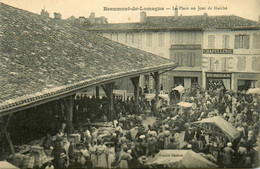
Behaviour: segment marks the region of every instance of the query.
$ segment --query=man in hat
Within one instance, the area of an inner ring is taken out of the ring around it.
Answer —
[[[148,166],[146,164],[148,160],[149,159],[145,156],[140,156],[142,157],[138,158],[139,163],[138,168],[148,168]]]
[[[192,139],[194,138],[195,133],[193,129],[194,128],[189,127],[188,130],[189,131],[185,131],[184,140],[185,141],[189,143],[191,140]]]
[[[224,167],[232,167],[232,159],[235,152],[232,148],[232,143],[230,142],[228,142],[227,145],[228,146],[223,149],[224,153]]]

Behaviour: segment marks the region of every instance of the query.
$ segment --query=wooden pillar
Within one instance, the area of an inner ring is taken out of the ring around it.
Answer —
[[[108,118],[109,120],[113,120],[114,118],[114,107],[113,94],[113,90],[115,82],[110,82],[112,83],[108,83],[104,85],[101,85],[106,94],[108,98],[108,103],[109,103],[108,107],[109,115],[108,113]]]
[[[96,98],[99,99],[99,86],[96,86]]]
[[[156,106],[158,104],[159,100],[160,85],[159,82],[159,73],[158,72],[154,72],[153,77],[155,81],[155,90],[156,90],[155,94],[155,98]]]
[[[7,121],[4,127],[4,132],[9,145],[11,150],[13,160],[13,164],[16,165],[17,165],[15,156],[15,152],[13,144],[11,139],[10,132],[7,131],[7,128],[9,124],[10,120],[12,116],[12,114],[9,114]]]
[[[67,111],[65,112],[67,112],[66,115],[67,119],[66,117],[66,128],[67,134],[69,134],[73,133],[73,111],[74,99],[74,95],[70,96],[69,96],[65,98],[64,99]]]
[[[134,86],[134,91],[135,105],[135,113],[138,113],[139,109],[138,111],[139,103],[139,82],[140,76],[138,76],[136,77],[130,78],[132,83]]]

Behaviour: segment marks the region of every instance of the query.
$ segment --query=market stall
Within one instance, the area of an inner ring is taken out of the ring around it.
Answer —
[[[252,88],[248,90],[247,93],[248,94],[260,94],[260,88]]]
[[[218,166],[217,165],[209,161],[198,154],[191,150],[161,150],[152,160],[147,162],[147,165],[154,166],[163,166],[169,168],[215,168]]]
[[[178,101],[180,100],[185,90],[185,88],[184,87],[180,85],[181,86],[178,86],[172,89],[171,93],[170,91],[170,96],[171,102]]]
[[[19,168],[11,164],[6,161],[0,161],[0,169],[19,169]]]
[[[236,128],[232,126],[232,124],[228,122],[220,116],[216,116],[214,117],[202,119],[201,121],[198,121],[191,123],[191,125],[202,128],[207,132],[209,132],[218,135],[228,138],[228,140],[232,141],[240,137],[240,133]]]
[[[185,108],[189,108],[193,107],[194,103],[184,102],[180,102],[176,104],[179,106]]]

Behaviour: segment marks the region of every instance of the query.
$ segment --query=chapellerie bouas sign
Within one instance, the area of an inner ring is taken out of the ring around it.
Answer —
[[[233,49],[203,49],[203,54],[233,54]]]

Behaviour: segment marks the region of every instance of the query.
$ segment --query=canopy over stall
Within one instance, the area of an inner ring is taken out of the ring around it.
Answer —
[[[239,137],[240,136],[240,132],[234,127],[233,127],[231,123],[228,122],[220,116],[214,116],[216,117],[202,119],[201,121],[197,121],[192,123],[192,124],[205,129],[209,130],[214,133],[220,134],[222,135],[223,134],[229,138],[229,140],[233,140]],[[214,129],[209,126],[211,124],[212,124],[218,128],[221,132],[222,133],[218,133],[218,130],[216,129]],[[205,124],[203,125],[197,125],[199,124]]]
[[[180,102],[178,103],[177,104],[177,105],[182,107],[187,108],[191,107],[195,104],[187,102]]]
[[[181,86],[178,86],[172,89],[172,91],[178,91],[180,94],[181,96],[184,92],[185,88],[184,87],[180,85]]]
[[[19,168],[11,164],[6,161],[0,161],[0,169],[19,169]]]
[[[248,90],[247,93],[248,94],[260,94],[260,88],[252,88]]]
[[[155,94],[151,93],[153,94],[145,94],[146,99],[149,101],[150,101],[155,98]],[[169,97],[168,94],[159,94],[159,98],[163,99],[167,101],[169,101]]]
[[[149,165],[157,166],[160,165],[165,165],[170,168],[215,168],[218,166],[217,165],[209,161],[198,154],[191,150],[161,150],[152,160],[147,163]]]

